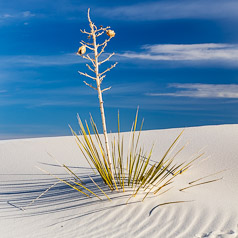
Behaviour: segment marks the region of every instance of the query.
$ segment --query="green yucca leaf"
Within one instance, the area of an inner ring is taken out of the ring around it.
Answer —
[[[184,130],[182,130],[182,131],[177,137],[166,152],[163,157],[162,160],[165,158],[166,158],[166,157],[171,150],[174,146],[181,136],[183,134]]]
[[[100,187],[92,178],[92,177],[89,176],[89,177],[92,181],[99,189],[108,199],[108,200],[112,201],[111,200],[109,197]]]
[[[93,129],[95,137],[97,141],[100,145],[105,155],[104,147],[100,138],[98,130],[96,125],[90,113],[90,119],[91,125]]]
[[[83,184],[83,181],[71,170],[65,165],[63,163],[63,166],[65,169],[69,171],[69,173],[70,173],[76,178]]]
[[[186,146],[188,144],[186,144],[180,148],[175,154],[173,157],[174,160],[176,156],[177,157],[180,152],[181,154],[181,150],[182,152],[183,150]]]
[[[174,176],[172,177],[165,182],[159,187],[154,191],[154,194],[158,193],[161,189],[168,185],[172,183],[172,180],[176,177]]]
[[[90,196],[75,186],[72,185],[66,181],[58,178],[57,179],[62,182],[71,187],[77,191],[78,191],[83,194],[87,196],[87,197],[91,197]]]
[[[165,193],[171,190],[173,188],[171,187],[162,192],[157,195],[160,196]],[[171,181],[171,183],[172,183],[172,182]],[[154,192],[154,194],[155,194],[155,193]]]
[[[75,136],[76,140],[76,142],[81,151],[88,163],[95,174],[97,173],[95,171],[88,159],[81,147],[80,145],[81,143],[80,138],[79,140],[78,136],[70,126],[69,126],[73,135]]]
[[[79,142],[81,146],[79,146],[82,152],[83,152],[83,148],[88,155],[90,159],[101,176],[105,183],[109,186],[112,191],[113,189],[112,182],[110,177],[107,171],[109,170],[107,162],[105,158],[105,154],[103,150],[100,145],[99,143],[99,146],[100,152],[104,160],[104,164],[102,161],[100,157],[99,158],[99,153],[98,153],[93,141],[92,140],[88,139],[88,136],[86,132],[82,123],[81,119],[78,117],[79,124],[82,132],[85,143],[84,143],[77,137]],[[89,127],[88,129],[88,130],[90,134]],[[83,153],[85,157],[86,157],[84,153]],[[82,149],[81,147],[82,145]]]
[[[138,187],[136,191],[133,195],[134,196],[136,196],[139,191],[142,187],[142,186],[146,184],[147,179],[149,178],[153,171],[155,167],[155,163],[146,173],[143,177],[141,183]]]
[[[149,154],[148,159],[147,157],[145,161],[143,158],[141,165],[140,164],[140,169],[138,173],[137,181],[139,182],[142,181],[143,178],[146,170],[149,164],[150,160],[152,154],[153,146],[152,147]]]
[[[159,170],[156,169],[156,173],[154,172],[152,176],[154,176],[147,182],[151,182],[152,184],[159,178],[163,175],[167,177],[167,176],[171,175],[171,171],[169,170],[169,166],[172,164],[173,160],[172,158],[165,166],[164,164],[164,167]]]
[[[89,195],[81,190],[75,186],[72,185],[66,181],[57,177],[58,176],[53,175],[47,171],[40,168],[36,166],[36,168],[37,168],[43,172],[55,178],[69,186],[81,193],[87,196],[87,197],[91,197]]]
[[[101,200],[103,200],[101,198],[89,189],[81,184],[76,182],[77,181],[70,180],[70,181],[83,188],[94,195],[96,197]]]
[[[197,160],[205,154],[206,153],[203,153],[199,155],[195,158],[180,169],[181,170],[176,172],[181,174],[188,170],[196,160]]]
[[[139,153],[136,157],[136,161],[135,159],[136,163],[134,173],[132,181],[132,188],[133,186],[133,185],[137,176],[137,175],[139,171],[139,163],[141,162],[140,158],[141,154],[141,147]]]
[[[88,133],[88,136],[90,140],[92,148],[92,153],[93,151],[95,155],[97,158],[101,158],[100,157],[98,153],[97,149],[92,139],[91,135],[90,130],[86,121],[85,122]]]

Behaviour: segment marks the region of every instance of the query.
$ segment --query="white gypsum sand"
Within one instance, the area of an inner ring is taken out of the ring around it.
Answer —
[[[90,181],[89,185],[91,189],[97,190],[88,176],[92,176],[97,180],[80,151],[73,137],[62,137],[29,139],[7,140],[0,141],[0,238],[7,238],[58,237],[62,238],[101,237],[156,237],[169,238],[216,237],[226,237],[233,238],[238,237],[238,141],[238,125],[223,125],[186,128],[179,145],[190,143],[175,160],[187,160],[202,148],[207,153],[190,170],[178,178],[170,191],[159,196],[150,196],[144,202],[140,202],[140,196],[131,199],[129,204],[125,205],[128,198],[128,193],[106,191],[112,200],[111,202],[101,193],[102,201],[94,197],[88,198],[63,183],[58,183],[47,192],[42,194],[46,189],[57,182],[55,178],[41,172],[35,166],[42,168],[61,178],[68,178],[69,176],[66,172],[49,154],[62,164],[66,165],[85,181]],[[141,140],[145,148],[149,148],[155,142],[152,159],[156,161],[162,156],[182,129],[142,131]],[[216,174],[196,182],[198,183],[223,177],[223,180],[179,191],[179,189],[186,187],[188,183],[210,174]],[[166,205],[167,202],[175,202],[178,201],[189,201],[185,203],[173,203]],[[123,133],[126,141],[129,139],[129,133]],[[218,174],[214,173],[224,170],[226,171]],[[42,195],[39,199],[35,200],[40,194]],[[210,155],[209,159],[203,160]]]

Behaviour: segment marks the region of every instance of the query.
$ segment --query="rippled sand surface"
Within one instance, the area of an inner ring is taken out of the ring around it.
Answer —
[[[201,149],[205,152],[204,158],[197,162],[191,170],[180,176],[169,192],[159,196],[151,196],[141,203],[142,194],[130,200],[130,203],[126,205],[130,190],[125,193],[119,192],[108,193],[112,199],[111,203],[105,198],[101,201],[95,198],[86,198],[62,183],[57,184],[39,199],[31,203],[36,198],[50,186],[57,181],[50,176],[43,174],[34,166],[39,166],[63,178],[68,176],[65,172],[48,154],[49,153],[61,163],[67,165],[82,178],[87,182],[89,177],[92,173],[77,147],[73,137],[42,138],[0,141],[0,238],[7,238],[15,237],[20,238],[49,238],[114,237],[148,237],[171,238],[202,238],[206,237],[213,238],[238,238],[238,125],[224,125],[220,126],[211,126],[187,128],[178,146],[190,143],[177,160],[186,161]],[[156,161],[160,158],[182,129],[142,131],[142,141],[147,149],[155,142],[155,146],[152,159]],[[180,191],[189,182],[204,176],[221,171],[226,170],[211,178],[223,178],[216,182]],[[187,201],[183,203],[167,204],[167,202]],[[129,141],[129,133],[124,133],[125,139]]]

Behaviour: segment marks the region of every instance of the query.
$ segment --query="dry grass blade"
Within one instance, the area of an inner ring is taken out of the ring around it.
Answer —
[[[94,169],[88,159],[85,153],[84,154],[84,150],[81,148],[84,147],[82,143],[81,145],[81,142],[78,136],[70,126],[69,126],[73,135],[74,137],[75,135],[76,141],[76,142],[81,151],[84,156],[84,157],[87,161],[94,173],[96,174],[95,170]]]
[[[182,131],[177,137],[166,152],[163,157],[162,160],[166,158],[166,157],[169,153],[171,150],[175,145],[183,133],[184,131],[183,129]]]
[[[206,176],[200,178],[193,181],[189,182],[189,184],[192,184],[199,181],[209,177],[212,176],[219,174],[228,170],[223,170]]]
[[[72,185],[66,181],[57,177],[58,176],[53,175],[47,171],[40,168],[36,166],[36,168],[37,168],[43,172],[51,176],[64,183],[72,188],[85,195],[88,197],[90,197],[88,194],[79,189],[75,186]],[[92,194],[94,193],[92,192],[91,192]]]
[[[99,189],[108,199],[108,200],[112,201],[111,200],[109,197],[100,187],[92,178],[92,177],[89,176],[89,177],[91,180]]]
[[[51,189],[55,186],[61,182],[62,181],[58,181],[56,182],[50,186],[43,192],[37,197],[30,202],[29,204],[24,207],[24,209],[27,207],[31,206],[33,204],[38,200],[44,195]]]
[[[194,201],[176,201],[172,202],[168,202],[160,204],[156,206],[150,211],[149,216],[151,215],[154,210],[158,207],[166,205],[174,204],[181,203],[192,202]]]
[[[183,191],[192,187],[193,187],[206,184],[218,181],[223,179],[223,177],[221,177],[221,178],[208,181],[196,184],[183,188],[178,191]]]
[[[72,174],[70,175],[72,175],[77,179],[83,184],[85,183],[71,170],[65,165],[63,163],[63,167],[67,170],[70,171],[68,172]]]
[[[81,184],[76,182],[77,181],[70,180],[70,181],[79,186],[83,188],[89,192],[93,194],[93,195],[101,200],[102,200],[99,196],[86,187]]]
[[[204,155],[206,153],[201,153],[203,154],[200,154],[195,158],[184,166],[178,171],[177,171],[175,175],[179,174],[177,173],[181,174],[188,170],[188,169],[192,167],[193,163]]]
[[[158,196],[159,196],[171,190],[173,188],[171,187],[166,190],[158,194]]]
[[[49,153],[47,151],[47,153],[50,157],[54,159],[59,166],[64,168],[69,175],[73,175],[75,177],[80,181],[82,182],[80,183],[83,183],[81,179],[74,173],[72,173],[74,172],[70,170],[67,166],[63,164],[63,165],[60,164],[58,160]]]

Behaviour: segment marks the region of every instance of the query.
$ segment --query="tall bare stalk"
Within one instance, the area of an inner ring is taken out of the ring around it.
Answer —
[[[91,79],[96,81],[96,87],[93,86],[85,81],[84,82],[86,85],[96,90],[97,90],[101,114],[102,123],[105,142],[106,152],[110,169],[112,172],[112,161],[110,152],[107,132],[105,116],[103,102],[102,93],[111,88],[112,87],[101,89],[101,84],[106,75],[105,74],[109,71],[116,66],[116,63],[112,65],[104,71],[100,73],[99,70],[99,66],[104,63],[108,61],[115,53],[110,54],[105,60],[99,61],[99,57],[104,51],[104,50],[111,38],[115,36],[115,31],[111,30],[109,26],[105,27],[101,26],[99,28],[91,21],[90,16],[90,9],[88,9],[88,17],[89,25],[91,30],[92,31],[88,32],[82,29],[81,32],[88,35],[88,39],[92,38],[93,42],[88,42],[82,41],[80,42],[82,46],[79,49],[77,54],[84,58],[92,62],[92,68],[90,65],[86,64],[89,70],[93,72],[96,76],[92,76],[86,73],[78,71],[80,74],[85,76]],[[105,32],[109,37],[101,44],[97,44],[97,37],[102,36]],[[93,58],[86,54],[86,49],[88,49],[94,53],[94,57]]]

